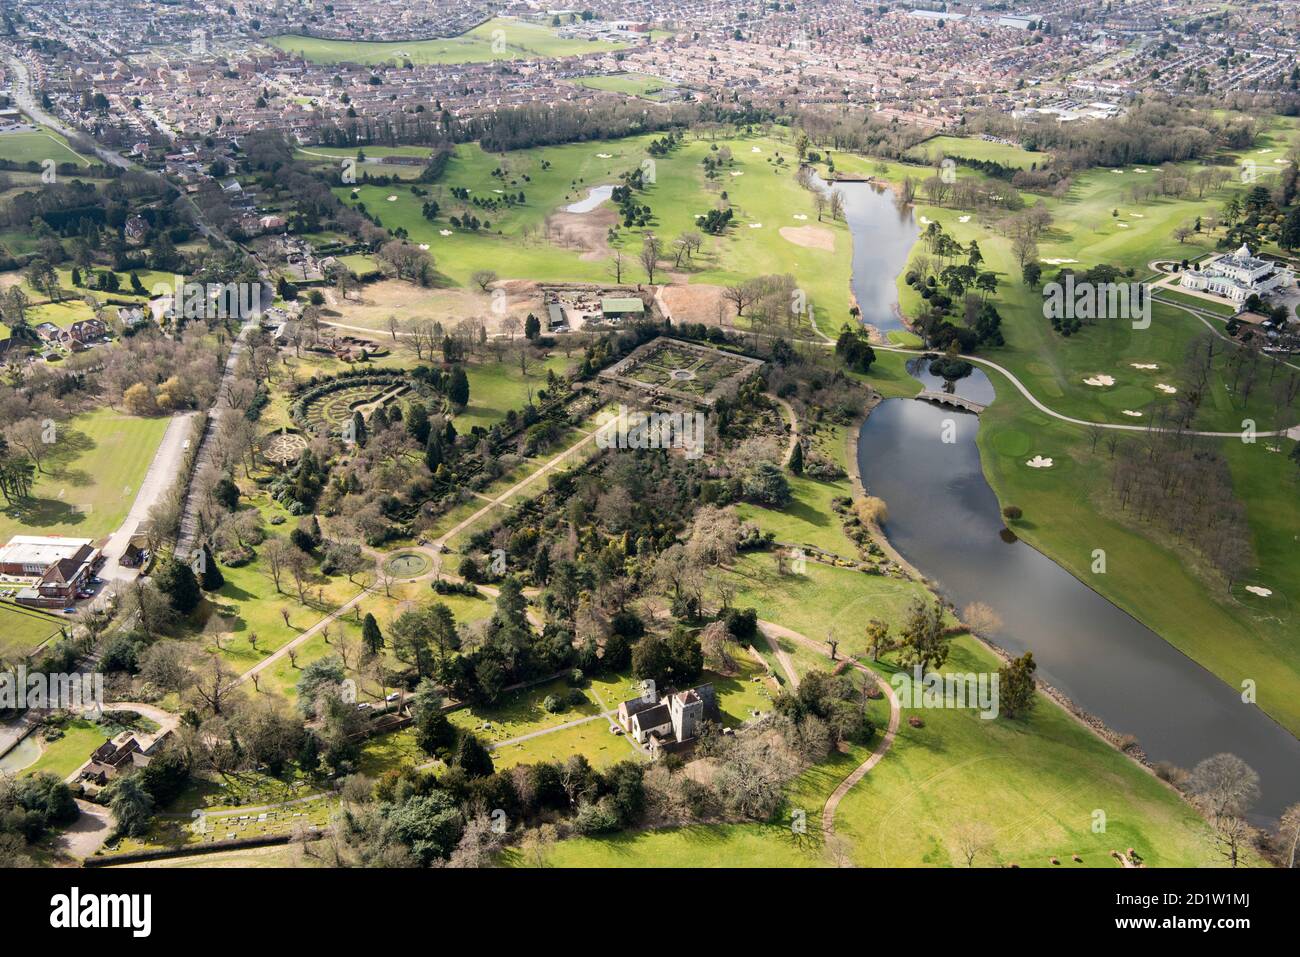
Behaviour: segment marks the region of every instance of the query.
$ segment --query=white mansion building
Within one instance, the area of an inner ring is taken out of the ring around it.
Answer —
[[[1218,257],[1198,270],[1187,270],[1181,275],[1180,286],[1191,290],[1211,293],[1241,304],[1252,294],[1263,296],[1276,289],[1288,287],[1295,281],[1289,269],[1278,263],[1253,256],[1245,244],[1235,252]]]

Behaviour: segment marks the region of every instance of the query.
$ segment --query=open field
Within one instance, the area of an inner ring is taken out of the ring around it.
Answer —
[[[1300,532],[1300,516],[1295,508],[1296,468],[1284,455],[1295,444],[1283,439],[1280,452],[1269,451],[1272,439],[1250,445],[1227,439],[1218,446],[1228,458],[1237,495],[1245,503],[1258,563],[1230,593],[1213,574],[1197,574],[1200,558],[1120,513],[1109,492],[1109,460],[1103,446],[1092,452],[1082,429],[1040,414],[995,374],[998,398],[982,416],[978,438],[984,472],[1000,501],[1020,506],[1028,519],[1016,533],[1236,688],[1248,677],[1259,682],[1259,705],[1292,732],[1300,732],[1300,643],[1295,626],[1295,607],[1300,595],[1300,572],[1295,561],[1295,541]],[[1038,471],[1023,466],[1031,435],[1034,449],[1072,467]],[[1105,549],[1111,575],[1090,575],[1093,550]],[[1265,599],[1243,591],[1244,584],[1267,586],[1274,593]]]
[[[973,821],[990,829],[991,848],[975,862],[981,866],[1051,867],[1049,857],[1056,856],[1064,867],[1118,867],[1109,850],[1133,847],[1155,866],[1205,866],[1215,864],[1206,826],[1172,790],[1087,731],[1058,708],[1042,699],[1029,719],[985,721],[970,711],[925,709],[922,728],[911,728],[905,720],[887,757],[841,801],[836,816],[837,849],[832,853],[817,825],[826,798],[870,750],[857,745],[804,772],[789,790],[785,808],[772,823],[708,825],[561,841],[548,855],[551,866],[832,866],[844,858],[862,866],[963,866],[954,838],[961,821]],[[948,668],[954,671],[986,670],[995,664],[990,654],[968,638],[958,638]],[[788,824],[794,811],[802,811],[809,823],[808,834],[796,834]],[[801,671],[820,662],[801,647],[791,650]],[[508,866],[526,866],[522,853],[510,849],[501,858]],[[1095,810],[1104,810],[1106,831],[1094,833]],[[884,702],[872,702],[872,719],[883,724]],[[814,634],[828,623],[823,619],[813,623]],[[1083,864],[1070,861],[1077,852]]]
[[[424,198],[413,195],[408,187],[365,185],[335,190],[344,202],[362,203],[389,228],[404,228],[412,241],[428,247],[444,284],[466,288],[475,269],[492,269],[505,280],[610,282],[615,278],[610,263],[616,249],[624,254],[624,282],[646,278],[635,260],[647,228],[663,239],[666,250],[657,279],[714,288],[760,274],[796,274],[823,327],[832,328],[848,314],[850,258],[818,245],[806,245],[782,235],[781,229],[817,221],[812,195],[794,181],[793,148],[779,139],[740,136],[715,142],[687,139],[668,155],[653,158],[654,180],[636,199],[653,210],[649,227],[621,227],[611,202],[587,214],[557,213],[560,207],[585,198],[591,186],[615,183],[620,174],[642,166],[652,135],[516,151],[502,157],[485,154],[476,144],[460,144],[441,181],[431,191],[441,210],[432,223],[422,216]],[[696,217],[729,202],[737,217],[721,236],[705,236],[701,251],[675,265],[670,242],[680,233],[697,230]],[[505,192],[524,191],[525,203],[491,209],[466,203],[450,194],[453,186],[489,203]],[[825,219],[816,225],[834,250],[848,248],[847,226]],[[718,322],[716,307],[675,315],[678,320]],[[702,160],[721,156],[724,147],[732,155],[713,178],[707,177]],[[451,224],[468,213],[489,224],[476,231]],[[550,218],[550,239],[544,230]]]
[[[658,77],[636,73],[625,73],[621,74],[606,74],[577,77],[570,82],[589,89],[620,93],[653,99],[666,88],[670,88],[672,84]]]
[[[488,21],[459,36],[424,40],[379,42],[332,40],[301,36],[285,35],[269,38],[271,44],[289,52],[298,53],[313,63],[333,63],[352,62],[364,64],[399,63],[406,61],[418,64],[459,64],[505,60],[559,57],[587,53],[599,53],[624,48],[625,44],[560,37],[548,27],[513,18],[499,17]]]
[[[0,601],[0,661],[28,654],[48,640],[60,636],[65,622],[52,614]]]
[[[31,499],[22,505],[0,508],[0,543],[17,534],[51,534],[97,539],[116,529],[123,522],[168,425],[167,417],[139,418],[104,408],[81,415],[58,428],[58,439],[34,485]]]
[[[91,163],[71,147],[63,136],[42,126],[38,126],[31,130],[6,133],[0,133],[0,159],[21,163],[35,162],[39,164],[49,158],[57,165],[71,162],[87,168]]]
[[[907,158],[923,162],[934,162],[943,156],[958,157],[996,162],[1005,166],[1025,169],[1050,164],[1051,154],[1029,151],[1017,146],[972,137],[944,136],[933,137],[911,150]]]

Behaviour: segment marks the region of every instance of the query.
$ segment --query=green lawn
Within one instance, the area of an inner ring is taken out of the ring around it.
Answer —
[[[0,601],[0,661],[27,654],[47,640],[59,636],[65,622],[54,615]]]
[[[101,408],[59,425],[56,431],[57,440],[34,485],[30,501],[0,509],[0,543],[17,534],[47,534],[97,539],[117,529],[125,518],[167,426],[168,418],[140,418]]]
[[[458,64],[520,59],[550,58],[604,52],[624,48],[627,44],[559,37],[550,27],[506,17],[499,17],[488,21],[457,37],[422,40],[381,42],[333,40],[290,35],[273,36],[268,42],[284,50],[300,54],[311,62],[324,64],[350,62],[371,64],[412,62],[418,64]]]
[[[586,76],[575,78],[570,82],[589,89],[620,93],[654,99],[655,95],[672,86],[669,82],[658,77],[636,73],[623,73]]]
[[[995,375],[999,398],[982,416],[978,437],[984,472],[1000,501],[1022,507],[1027,520],[1016,533],[1236,688],[1248,677],[1258,683],[1260,706],[1290,730],[1300,734],[1300,634],[1295,627],[1294,606],[1300,591],[1300,568],[1295,559],[1295,543],[1300,533],[1300,514],[1295,507],[1297,469],[1285,456],[1294,444],[1283,439],[1280,452],[1269,451],[1270,439],[1250,444],[1225,439],[1217,446],[1229,459],[1237,496],[1245,502],[1259,564],[1230,592],[1193,570],[1197,559],[1172,543],[1153,540],[1151,529],[1119,514],[1109,496],[1109,455],[1102,444],[1092,453],[1082,429],[1040,414]],[[1065,466],[1035,471],[1022,464],[1029,433],[1035,450]],[[1091,575],[1092,551],[1098,547],[1106,551],[1108,575]],[[1243,591],[1244,584],[1267,586],[1274,593],[1265,599]]]
[[[637,199],[652,208],[651,230],[668,244],[679,233],[696,230],[695,216],[728,201],[738,218],[722,237],[708,236],[693,260],[684,260],[676,278],[690,282],[724,285],[759,274],[788,273],[796,275],[823,328],[836,328],[848,313],[850,263],[848,226],[827,219],[818,224],[811,194],[794,182],[793,147],[779,139],[744,135],[712,142],[688,139],[670,155],[650,158],[645,149],[654,135],[516,151],[502,156],[485,154],[476,144],[461,144],[433,195],[441,209],[433,223],[422,216],[423,199],[404,186],[341,187],[335,192],[343,202],[361,202],[390,229],[404,228],[412,241],[427,245],[444,283],[467,288],[474,270],[493,269],[500,277],[552,281],[610,281],[610,252],[546,241],[538,232],[548,214],[587,195],[590,186],[615,183],[620,175],[653,158],[654,180]],[[644,280],[644,271],[635,262],[645,229],[620,227],[613,245],[625,254],[625,281]],[[498,210],[480,210],[452,197],[451,187],[467,188],[472,196],[491,198],[504,191],[525,193],[525,204]],[[836,248],[834,252],[797,244],[781,235],[782,226],[821,229]],[[714,180],[706,179],[702,160],[717,157],[725,146],[733,157]],[[453,226],[449,220],[470,212],[490,225],[476,232]],[[593,241],[607,238],[601,227]]]
[[[92,752],[110,737],[100,725],[81,719],[72,719],[62,727],[63,736],[54,741],[44,742],[40,759],[20,772],[24,775],[46,772],[53,773],[61,779],[66,778],[88,761]]]
[[[502,421],[509,410],[522,410],[531,398],[536,403],[538,390],[545,388],[548,370],[554,370],[557,375],[565,375],[573,361],[556,352],[543,361],[529,360],[526,372],[522,372],[517,362],[506,361],[498,362],[488,361],[466,364],[465,369],[470,384],[469,403],[465,410],[454,417],[458,432],[465,433],[476,426],[487,428]]]
[[[0,134],[0,159],[21,163],[35,162],[40,163],[50,158],[58,165],[71,162],[84,167],[90,165],[89,161],[74,150],[60,134],[41,126],[33,130]]]
[[[958,157],[996,162],[1009,167],[1028,169],[1036,165],[1041,167],[1050,163],[1051,155],[1047,153],[1029,151],[1017,146],[989,141],[974,137],[945,136],[933,137],[911,150],[907,158],[925,162],[932,162],[941,156]]]

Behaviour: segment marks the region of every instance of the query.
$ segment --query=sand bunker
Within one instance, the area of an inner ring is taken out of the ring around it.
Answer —
[[[966,223],[970,221],[972,217],[969,215],[963,215],[958,218],[959,223]]]
[[[1141,417],[1142,413],[1139,411],[1129,410],[1125,409],[1127,410],[1122,410],[1122,414],[1132,417]]]
[[[931,220],[924,216],[918,217],[918,222],[923,225],[929,225],[931,222]]]
[[[1260,597],[1268,597],[1272,595],[1272,590],[1265,587],[1251,585],[1253,586],[1245,586],[1245,590]]]
[[[430,248],[429,244],[425,243],[419,245],[419,249],[426,251]]]
[[[783,227],[778,231],[782,238],[802,247],[811,248],[830,252],[834,252],[835,238],[834,233],[825,228],[813,226],[804,226],[800,227]]]
[[[1053,458],[1046,458],[1040,455],[1036,455],[1025,463],[1027,466],[1036,469],[1049,468],[1053,467],[1054,463]]]
[[[1043,262],[1050,265],[1060,265],[1077,263],[1078,259],[1068,258],[1051,258],[1047,259],[1044,259]]]
[[[1116,225],[1120,228],[1130,228],[1130,224],[1123,222],[1117,222]]]
[[[1174,394],[1178,392],[1177,388],[1164,383],[1158,383],[1156,386],[1157,389],[1167,394]]]
[[[743,171],[733,171],[729,174],[734,177],[738,177],[744,175]]]
[[[747,225],[749,228],[754,229],[762,228],[762,223],[751,223]]]
[[[1103,374],[1099,374],[1084,379],[1084,384],[1096,387],[1108,387],[1115,385],[1115,380],[1112,376]]]
[[[762,152],[760,148],[756,146],[755,146],[751,148],[751,152],[754,153],[760,153]]]
[[[809,217],[805,214],[797,213],[793,214],[793,218],[797,220],[806,221]]]
[[[605,159],[612,158],[612,154],[604,153],[598,153],[595,155],[599,158]]]
[[[1154,363],[1130,363],[1131,367],[1140,370],[1154,370],[1158,369],[1158,365]]]
[[[439,234],[444,237],[453,235],[452,230],[440,229]]]

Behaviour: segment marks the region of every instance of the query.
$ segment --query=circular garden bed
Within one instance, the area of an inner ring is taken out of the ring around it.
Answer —
[[[389,573],[400,578],[415,578],[425,574],[432,568],[431,560],[424,554],[417,552],[401,552],[386,559],[384,567]]]

